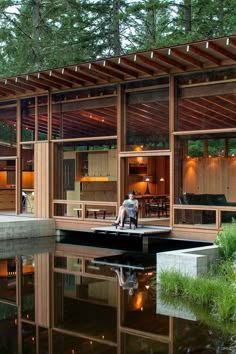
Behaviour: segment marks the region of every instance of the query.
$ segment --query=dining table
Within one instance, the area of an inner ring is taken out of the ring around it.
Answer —
[[[147,213],[147,206],[153,201],[159,201],[159,203],[161,203],[169,199],[169,194],[143,194],[141,195],[136,195],[135,198],[136,199],[138,200],[139,206],[139,218],[144,218],[148,216]]]

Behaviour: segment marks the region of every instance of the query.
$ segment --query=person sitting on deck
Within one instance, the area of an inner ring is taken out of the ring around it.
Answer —
[[[124,200],[124,201],[120,207],[119,210],[118,216],[115,223],[114,222],[113,226],[118,226],[123,227],[124,225],[124,221],[126,216],[133,217],[131,218],[135,218],[137,217],[138,205],[138,200],[134,198],[135,196],[134,192],[132,190],[128,195],[129,198]]]

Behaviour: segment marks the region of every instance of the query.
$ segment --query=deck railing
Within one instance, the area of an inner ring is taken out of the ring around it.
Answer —
[[[83,220],[94,219],[111,220],[115,220],[117,213],[117,202],[91,201],[65,200],[54,200],[53,203],[53,218],[61,217],[59,218],[76,219]]]
[[[173,226],[179,226],[183,227],[190,228],[194,225],[194,228],[201,228],[220,229],[222,225],[226,223],[230,223],[234,220],[236,220],[236,207],[226,206],[219,206],[197,205],[187,205],[173,204]]]

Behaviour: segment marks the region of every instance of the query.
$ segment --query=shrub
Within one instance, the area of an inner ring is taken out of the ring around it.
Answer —
[[[162,271],[160,275],[160,280],[162,292],[163,291],[173,295],[183,295],[183,293],[185,286],[186,281],[188,281],[188,278],[184,276],[177,272],[173,271],[167,272],[169,271]]]
[[[231,223],[224,225],[223,230],[219,232],[216,238],[215,243],[215,244],[219,246],[219,249],[221,254],[224,259],[235,259],[236,251],[236,222],[234,219]]]

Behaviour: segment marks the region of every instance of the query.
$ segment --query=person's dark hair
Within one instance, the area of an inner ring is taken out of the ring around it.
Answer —
[[[128,195],[133,194],[131,195],[135,195],[135,192],[134,191],[130,191],[129,190]]]

